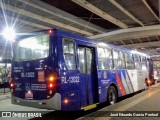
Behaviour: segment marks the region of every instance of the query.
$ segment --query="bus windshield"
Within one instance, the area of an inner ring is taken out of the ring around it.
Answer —
[[[38,59],[45,58],[49,55],[49,36],[48,34],[44,34],[42,35],[34,36],[20,40],[16,46],[15,53],[15,60],[18,61],[23,61],[34,60]]]

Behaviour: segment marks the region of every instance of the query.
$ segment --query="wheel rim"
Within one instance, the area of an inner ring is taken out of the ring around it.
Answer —
[[[110,104],[114,104],[116,101],[116,95],[113,89],[111,91],[110,89],[109,96],[109,100]]]

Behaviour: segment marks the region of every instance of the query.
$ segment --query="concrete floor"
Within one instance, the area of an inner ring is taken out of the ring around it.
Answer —
[[[160,88],[160,84],[156,84],[148,89],[149,90],[144,91],[126,99],[115,104],[110,106],[108,106],[95,112],[80,118],[78,119],[83,120],[118,120],[131,120],[129,119],[138,120],[154,120],[152,119],[159,120],[160,118]],[[147,117],[145,116],[150,116],[152,115],[159,116],[159,117]],[[123,116],[126,115],[126,117]],[[128,117],[131,116],[133,117]],[[112,113],[112,117],[111,115]],[[114,118],[113,116],[114,114]],[[118,114],[118,118],[117,116]]]

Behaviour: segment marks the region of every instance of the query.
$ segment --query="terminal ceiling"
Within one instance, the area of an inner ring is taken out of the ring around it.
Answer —
[[[26,33],[43,29],[57,28],[60,29],[85,36],[90,38],[120,46],[143,52],[148,54],[152,56],[156,56],[160,55],[160,17],[159,19],[160,11],[160,0],[0,0],[1,18],[0,25],[1,31],[6,24],[13,25],[16,31],[19,35]],[[9,43],[5,45],[6,41],[1,37],[0,44],[0,55],[6,58],[11,57],[11,47]],[[154,58],[157,59],[157,57]]]

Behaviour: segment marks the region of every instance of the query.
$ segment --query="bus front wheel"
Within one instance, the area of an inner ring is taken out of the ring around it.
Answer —
[[[116,103],[117,101],[117,93],[115,87],[111,86],[108,91],[107,98],[108,103],[111,105]]]

